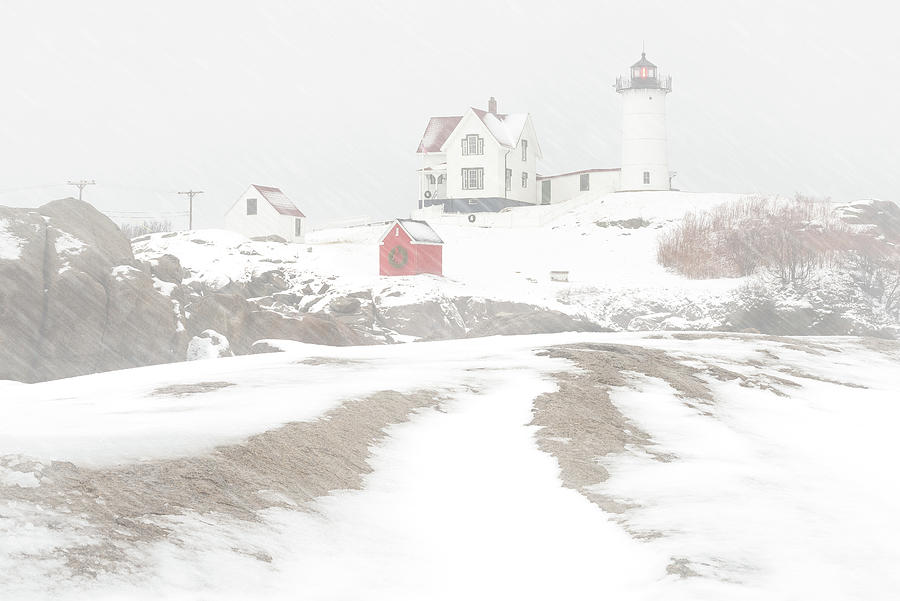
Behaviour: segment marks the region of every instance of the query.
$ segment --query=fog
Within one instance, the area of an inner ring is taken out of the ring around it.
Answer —
[[[500,110],[532,113],[544,156],[540,173],[620,165],[620,100],[612,85],[646,46],[648,57],[674,78],[674,89],[668,100],[670,159],[677,187],[692,191],[802,193],[848,200],[870,197],[898,199],[900,44],[885,3],[761,2],[268,2],[260,3],[154,2],[3,3],[0,36],[4,89],[0,127],[0,205],[33,206],[77,192],[64,182],[83,178],[97,180],[84,197],[112,216],[162,216],[181,226],[187,200],[174,192],[192,188],[206,191],[196,202],[195,226],[221,226],[222,214],[250,183],[280,186],[316,224],[362,216],[373,218],[406,215],[416,202],[415,148],[430,116],[460,114],[468,106],[485,107],[489,95],[498,98]]]

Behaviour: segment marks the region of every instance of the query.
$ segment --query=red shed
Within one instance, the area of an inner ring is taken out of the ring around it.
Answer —
[[[380,275],[398,276],[428,273],[442,276],[442,249],[443,241],[435,231],[424,221],[401,219],[396,219],[379,241]]]

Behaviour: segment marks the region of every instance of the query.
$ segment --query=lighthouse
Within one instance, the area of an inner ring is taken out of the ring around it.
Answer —
[[[629,77],[617,77],[616,88],[623,98],[622,157],[620,191],[659,190],[670,190],[671,185],[667,154],[666,111],[665,106],[666,96],[671,90],[671,77],[663,77],[656,66],[646,58],[646,54],[642,52],[641,59],[631,67]]]

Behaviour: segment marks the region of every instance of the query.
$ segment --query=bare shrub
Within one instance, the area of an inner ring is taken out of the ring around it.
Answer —
[[[123,223],[118,225],[120,229],[130,240],[148,234],[172,231],[172,223],[168,220],[152,220],[139,223]]]
[[[798,283],[807,279],[813,270],[834,260],[840,250],[850,245],[847,232],[831,215],[828,205],[798,195],[792,201],[757,197],[727,203],[699,213],[688,213],[678,226],[662,235],[658,241],[657,258],[661,264],[693,279],[748,276],[762,271],[782,283]]]
[[[845,254],[843,263],[854,282],[870,297],[876,299],[886,312],[891,315],[900,316],[900,255],[855,250]]]

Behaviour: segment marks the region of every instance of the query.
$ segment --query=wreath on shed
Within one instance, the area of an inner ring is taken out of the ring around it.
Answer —
[[[401,268],[407,264],[408,260],[408,254],[406,249],[399,245],[393,248],[389,253],[388,260],[391,266],[395,268]]]

